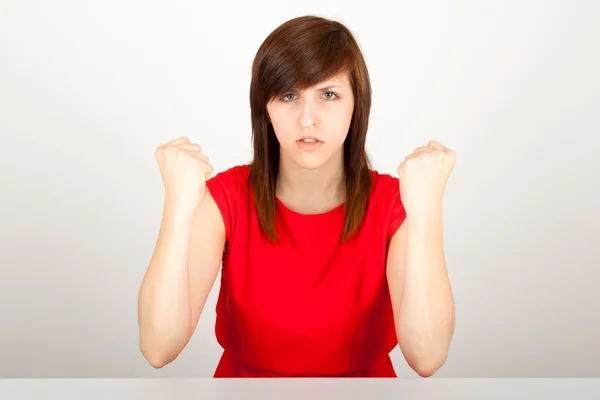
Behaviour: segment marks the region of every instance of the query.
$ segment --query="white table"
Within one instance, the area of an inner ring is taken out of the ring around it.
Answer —
[[[345,378],[335,379],[211,379],[177,379],[173,378],[155,379],[10,379],[0,380],[0,399],[20,400],[29,399],[60,400],[83,399],[87,400],[102,399],[141,399],[145,400],[164,399],[172,400],[201,399],[213,399],[300,400],[343,399],[347,400],[362,399],[376,400],[381,399],[459,399],[463,400],[476,399],[600,399],[600,379],[450,379],[434,378],[386,379]]]

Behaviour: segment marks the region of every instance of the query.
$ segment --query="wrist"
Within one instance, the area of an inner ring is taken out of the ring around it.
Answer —
[[[197,207],[193,202],[187,201],[181,197],[171,196],[166,196],[164,205],[165,209],[171,216],[177,220],[184,220],[191,219],[193,216]]]
[[[425,230],[429,227],[436,224],[441,220],[442,216],[442,207],[441,202],[426,207],[422,207],[414,210],[407,210],[407,214],[406,219],[409,229]]]

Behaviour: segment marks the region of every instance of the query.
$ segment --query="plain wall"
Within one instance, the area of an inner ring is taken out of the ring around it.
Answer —
[[[435,139],[456,151],[458,160],[444,197],[444,239],[447,264],[456,300],[456,329],[448,360],[435,377],[491,377],[600,376],[600,269],[600,150],[600,23],[600,3],[593,1],[404,1],[400,2],[278,1],[231,2],[165,1],[2,1],[0,7],[0,377],[211,377],[222,351],[213,336],[218,277],[194,336],[179,358],[162,370],[154,370],[143,358],[138,348],[137,292],[156,243],[163,202],[163,186],[153,152],[158,145],[184,135],[201,144],[218,172],[251,159],[249,100],[250,67],[257,48],[271,31],[290,18],[309,13],[340,20],[352,30],[364,51],[373,84],[373,104],[367,147],[376,169],[389,175],[414,148]],[[400,377],[416,377],[397,348],[391,356]]]

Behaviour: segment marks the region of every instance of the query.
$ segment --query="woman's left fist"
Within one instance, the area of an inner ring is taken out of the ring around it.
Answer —
[[[401,199],[407,214],[423,212],[428,212],[431,207],[440,207],[446,184],[456,162],[456,157],[454,152],[437,142],[431,141],[425,146],[416,148],[413,153],[406,157],[404,161],[400,163],[397,170],[400,184]]]

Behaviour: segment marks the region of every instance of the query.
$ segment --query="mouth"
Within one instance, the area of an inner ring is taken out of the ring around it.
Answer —
[[[303,136],[296,141],[297,144],[300,148],[301,149],[305,151],[312,151],[316,150],[323,145],[324,142],[317,138],[313,136]]]
[[[297,142],[302,143],[319,143],[323,142],[314,136],[302,136],[301,138],[297,140]]]

